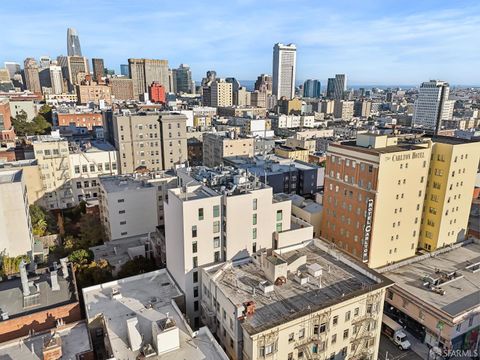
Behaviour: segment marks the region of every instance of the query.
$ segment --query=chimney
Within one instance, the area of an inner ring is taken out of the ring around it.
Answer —
[[[28,278],[26,267],[26,263],[25,260],[22,259],[22,260],[19,265],[19,267],[21,279],[23,294],[25,296],[26,296],[30,295],[30,291],[29,287]]]
[[[63,257],[65,258],[61,258],[60,261],[62,270],[63,278],[66,279],[67,279],[69,275],[67,263],[68,261],[68,257]]]
[[[56,291],[60,290],[60,287],[58,281],[57,275],[57,271],[55,270],[50,272],[50,277],[51,287],[52,291]]]

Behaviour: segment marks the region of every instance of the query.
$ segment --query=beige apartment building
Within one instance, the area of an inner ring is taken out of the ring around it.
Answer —
[[[134,172],[139,169],[145,168],[151,171],[157,171],[173,168],[175,165],[183,163],[187,160],[186,116],[180,113],[154,112],[149,113],[127,114],[123,115],[117,114],[113,114],[113,135],[115,146],[119,153],[120,172],[123,174],[129,174]]]
[[[74,206],[73,194],[71,186],[69,152],[69,148],[68,141],[61,138],[50,135],[43,136],[38,136],[33,143],[34,154],[39,166],[41,179],[43,183],[44,194],[41,206],[42,205],[48,209],[62,209]]]
[[[218,264],[202,269],[202,319],[215,335],[231,359],[259,360],[268,358],[282,360],[305,359],[377,359],[380,336],[385,289],[393,283],[376,272],[366,269],[352,259],[338,252],[319,240],[315,239],[268,251],[261,251],[246,259]]]
[[[328,146],[324,191],[321,236],[331,242],[344,251],[374,268],[415,256],[419,234],[432,145],[430,140],[402,138],[373,134],[358,134],[356,141],[350,141],[339,143],[332,143]]]
[[[168,191],[168,199],[165,203],[165,236],[167,259],[167,268],[185,294],[187,318],[194,327],[198,326],[200,319],[201,282],[200,275],[200,267],[233,259],[245,258],[260,249],[268,249],[275,246],[275,234],[280,233],[287,237],[291,228],[291,201],[275,201],[272,189],[247,174],[244,170],[222,169],[211,169],[200,167],[188,169],[178,169],[179,187]],[[302,231],[312,232],[312,228],[307,225]]]
[[[203,136],[203,164],[208,167],[214,167],[223,164],[223,157],[240,156],[244,156],[253,157],[255,149],[254,144],[254,138],[238,138],[235,134],[219,133],[205,133]]]
[[[340,119],[346,120],[347,121],[352,119],[354,115],[354,102],[352,101],[339,100],[335,100],[334,105],[334,111],[333,113],[335,118]]]
[[[14,170],[22,170],[23,174],[22,178],[24,182],[27,189],[28,204],[36,204],[41,202],[43,198],[44,194],[44,188],[43,181],[41,177],[41,172],[36,159],[30,159],[28,160],[22,160],[2,163],[0,166],[0,172],[7,170],[7,171]]]
[[[0,253],[5,256],[14,257],[22,255],[31,255],[33,244],[32,228],[29,211],[28,192],[25,182],[25,175],[22,169],[10,169],[0,171],[0,228],[2,229],[0,239]]]
[[[430,165],[428,182],[423,210],[423,214],[418,247],[431,251],[464,240],[467,236],[467,230],[473,191],[480,158],[480,142],[471,141],[452,137],[437,136],[432,138],[433,144]]]
[[[78,102],[80,104],[84,104],[93,103],[98,106],[102,100],[105,105],[111,105],[112,101],[111,96],[111,87],[104,85],[98,85],[94,83],[86,84],[76,85],[76,90]]]
[[[133,80],[126,78],[108,78],[108,84],[111,90],[112,97],[116,100],[131,100],[135,99],[134,95],[133,86]]]
[[[211,107],[219,107],[230,106],[233,104],[232,93],[232,84],[225,81],[225,79],[218,79],[212,83],[210,88],[211,94]]]
[[[314,153],[316,150],[316,139],[314,138],[299,138],[299,137],[295,135],[295,136],[287,138],[285,144],[287,147],[296,148],[302,148],[308,150],[309,153]]]

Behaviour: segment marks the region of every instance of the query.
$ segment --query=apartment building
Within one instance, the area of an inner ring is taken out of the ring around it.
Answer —
[[[321,235],[344,251],[374,268],[415,256],[417,247],[431,152],[431,142],[427,140],[403,138],[373,134],[358,134],[356,141],[348,141],[340,143],[332,143],[328,146],[325,178]]]
[[[352,101],[339,100],[335,100],[334,105],[334,110],[333,114],[335,118],[340,119],[342,119],[348,121],[352,119],[354,115],[354,102]]]
[[[351,259],[318,240],[311,240],[270,251],[261,251],[244,260],[217,264],[202,269],[202,319],[216,336],[231,359],[245,359],[252,360],[269,358],[276,359],[377,359],[381,328],[384,295],[386,290],[393,283],[373,270],[367,270]]]
[[[305,162],[308,162],[309,150],[304,148],[297,147],[293,147],[282,145],[278,145],[280,146],[275,147],[275,155],[285,158],[293,160],[297,160]]]
[[[4,162],[0,163],[0,173],[3,171],[16,171],[21,170],[23,174],[22,179],[25,184],[27,192],[28,203],[32,205],[42,200],[44,193],[44,188],[43,181],[41,178],[41,170],[36,159],[30,159],[26,160],[20,160],[16,161]]]
[[[59,127],[67,127],[72,124],[76,127],[82,127],[87,128],[90,132],[95,127],[103,126],[102,115],[100,112],[75,112],[73,113],[57,112],[53,114],[56,120]]]
[[[225,79],[218,79],[212,83],[210,87],[211,97],[211,107],[220,107],[231,106],[233,103],[232,94],[232,83],[225,82]]]
[[[134,84],[132,79],[124,78],[108,78],[108,84],[111,90],[111,95],[114,100],[134,100]]]
[[[302,148],[308,150],[309,153],[314,153],[316,150],[316,139],[314,138],[299,138],[296,136],[292,137],[290,137],[286,139],[285,145],[288,147],[297,148]]]
[[[76,85],[76,90],[78,102],[80,104],[87,104],[92,103],[98,105],[103,102],[105,106],[106,105],[111,105],[112,101],[111,94],[111,88],[106,85],[101,85],[93,83],[84,84]]]
[[[125,176],[105,176],[99,178],[99,197],[100,217],[103,223],[108,240],[113,240],[122,239],[128,237],[140,235],[155,231],[158,224],[158,218],[157,191],[155,186],[144,180],[138,180],[133,177]]]
[[[75,202],[72,191],[70,174],[69,147],[68,141],[58,136],[58,134],[51,135],[37,136],[33,144],[34,155],[40,169],[41,177],[43,183],[44,195],[42,201],[42,205],[48,209],[63,209],[73,206]]]
[[[269,117],[272,122],[272,128],[276,130],[281,129],[289,128],[314,127],[314,115],[287,115],[283,114],[281,115],[270,115]]]
[[[0,227],[2,230],[0,240],[0,253],[10,257],[14,257],[22,255],[32,255],[33,240],[32,229],[29,212],[29,205],[26,184],[25,186],[24,172],[20,169],[10,169],[6,170],[0,170]]]
[[[240,138],[233,134],[221,133],[205,133],[203,136],[203,164],[208,167],[214,167],[223,164],[223,157],[240,156],[254,157],[254,138]]]
[[[163,113],[150,112],[146,113],[142,113],[119,115],[121,114],[113,114],[112,123],[112,130],[115,147],[119,153],[120,173],[125,174],[133,173],[138,169],[146,168],[151,171],[158,171],[172,168],[176,165],[184,163],[187,159],[186,115],[178,113]]]
[[[480,142],[471,141],[452,137],[436,136],[432,138],[433,144],[427,185],[419,241],[420,248],[430,251],[464,240],[467,236],[468,221],[479,161],[480,155]]]
[[[99,190],[99,176],[106,175],[118,175],[117,152],[113,146],[107,142],[91,141],[80,145],[72,143],[69,150],[70,174],[74,202],[77,203],[83,200],[94,200],[98,198]]]
[[[180,188],[168,190],[168,199],[165,203],[165,245],[168,256],[167,267],[186,297],[186,310],[188,319],[194,327],[198,326],[200,319],[200,266],[246,257],[260,249],[275,247],[275,234],[290,231],[291,201],[275,201],[271,188],[263,184],[243,170],[223,169],[211,169],[199,167],[190,169],[177,169]],[[307,225],[306,230],[311,229]]]

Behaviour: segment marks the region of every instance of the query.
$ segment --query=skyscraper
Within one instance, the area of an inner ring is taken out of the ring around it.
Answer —
[[[68,84],[68,90],[73,91],[75,86],[81,83],[89,72],[88,62],[86,58],[81,56],[59,56],[57,59],[59,67],[61,65],[63,78],[67,80]]]
[[[35,93],[42,93],[40,82],[38,65],[35,59],[31,58],[27,58],[24,62],[24,67],[25,81],[27,89]]]
[[[309,79],[305,81],[303,89],[303,95],[304,97],[313,98],[320,98],[321,96],[321,84],[319,80],[317,80]]]
[[[68,56],[82,56],[81,48],[78,34],[75,28],[68,28],[67,33],[67,52]]]
[[[169,92],[169,77],[168,60],[144,59],[128,59],[129,65],[130,78],[133,80],[134,92],[134,96],[138,98],[147,92],[149,87],[153,82],[157,82],[161,85],[163,85],[166,91]]]
[[[129,66],[128,64],[121,64],[120,67],[120,74],[124,76],[130,77]]]
[[[272,77],[269,75],[265,74],[261,74],[261,75],[257,77],[257,79],[255,83],[255,90],[256,90],[270,94],[272,93]]]
[[[347,79],[345,74],[337,74],[335,75],[334,86],[334,99],[337,100],[342,100],[343,98],[344,92],[346,91],[347,87]]]
[[[415,109],[413,119],[413,126],[420,127],[436,132],[440,128],[442,120],[447,120],[453,116],[453,103],[448,100],[450,88],[448,82],[437,80],[429,80],[431,81],[422,83],[420,87],[418,97],[415,103]]]
[[[45,69],[49,67],[51,62],[51,58],[48,56],[41,56],[39,61],[39,65],[41,69]]]
[[[274,44],[273,53],[273,94],[278,99],[285,96],[288,100],[294,98],[295,88],[296,60],[296,46],[292,44],[285,45],[280,43]]]
[[[334,98],[335,88],[335,78],[328,78],[327,86],[326,95],[328,99],[332,99]]]
[[[189,66],[185,64],[181,64],[177,69],[174,69],[175,75],[176,87],[176,91],[179,92],[189,93],[191,94],[195,92],[194,83],[192,79],[192,73]]]
[[[96,81],[100,81],[101,77],[103,77],[105,72],[104,64],[104,60],[100,58],[92,58],[93,76],[94,80]]]
[[[13,62],[5,62],[4,64],[9,73],[10,79],[13,79],[14,75],[21,72],[21,68],[20,64]]]

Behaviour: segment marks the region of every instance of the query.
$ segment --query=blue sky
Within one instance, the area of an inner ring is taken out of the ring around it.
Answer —
[[[66,27],[75,27],[79,33],[83,54],[89,58],[96,57],[104,58],[107,67],[118,70],[121,63],[126,63],[129,57],[143,57],[168,59],[172,68],[186,62],[192,67],[194,79],[200,79],[206,70],[213,69],[222,77],[233,76],[239,79],[255,79],[259,73],[271,73],[272,46],[276,42],[297,44],[297,79],[316,78],[323,80],[336,73],[347,73],[350,84],[416,84],[431,78],[440,78],[455,84],[480,84],[480,5],[479,1],[409,0],[400,1],[380,0],[345,1],[337,0],[277,0],[153,1],[69,0],[39,1],[27,0],[22,2],[2,1],[0,16],[0,65],[5,61],[23,61],[24,57],[48,55],[52,57],[66,53]]]

